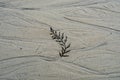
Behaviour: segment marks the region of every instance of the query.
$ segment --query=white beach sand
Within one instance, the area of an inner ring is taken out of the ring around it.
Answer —
[[[120,0],[0,0],[0,80],[120,80]],[[71,52],[68,53],[69,57],[59,57],[60,45],[51,39],[49,28],[52,27],[56,30],[63,32],[68,36],[68,43],[71,43]]]

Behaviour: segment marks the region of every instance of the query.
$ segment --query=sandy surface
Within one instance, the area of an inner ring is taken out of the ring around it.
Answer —
[[[0,80],[120,80],[120,0],[0,0]],[[59,57],[60,46],[52,39],[49,33],[49,27],[53,27],[56,30],[63,32],[68,36],[68,40],[71,44],[71,52],[68,53],[70,57]]]

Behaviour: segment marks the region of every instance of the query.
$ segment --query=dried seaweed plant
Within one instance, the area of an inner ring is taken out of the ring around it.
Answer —
[[[72,50],[67,49],[71,46],[70,42],[68,45],[67,43],[68,37],[63,34],[65,33],[62,33],[59,31],[54,30],[51,26],[50,28],[50,34],[53,40],[54,40],[59,43],[59,44],[61,47],[61,51],[59,53],[60,57],[66,57],[70,56],[65,53],[67,53],[71,51]]]

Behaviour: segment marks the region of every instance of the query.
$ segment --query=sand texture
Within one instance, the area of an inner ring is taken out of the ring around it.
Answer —
[[[120,0],[0,0],[0,80],[120,80]],[[58,43],[57,43],[51,38],[49,28],[52,27],[57,31],[61,31],[59,32],[64,33],[68,36],[68,43],[72,43],[69,49],[72,50],[68,53],[69,57],[60,57],[59,55],[60,47]]]

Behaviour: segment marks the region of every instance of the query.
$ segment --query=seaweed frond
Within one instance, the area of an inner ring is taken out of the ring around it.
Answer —
[[[67,49],[71,46],[71,43],[67,44],[69,45],[66,44],[68,39],[68,37],[63,34],[65,33],[61,33],[59,30],[59,32],[55,30],[51,27],[50,28],[50,34],[53,40],[54,40],[59,43],[59,44],[61,47],[61,51],[59,53],[60,57],[66,57],[70,56],[65,53],[67,53],[71,51],[72,50]]]

